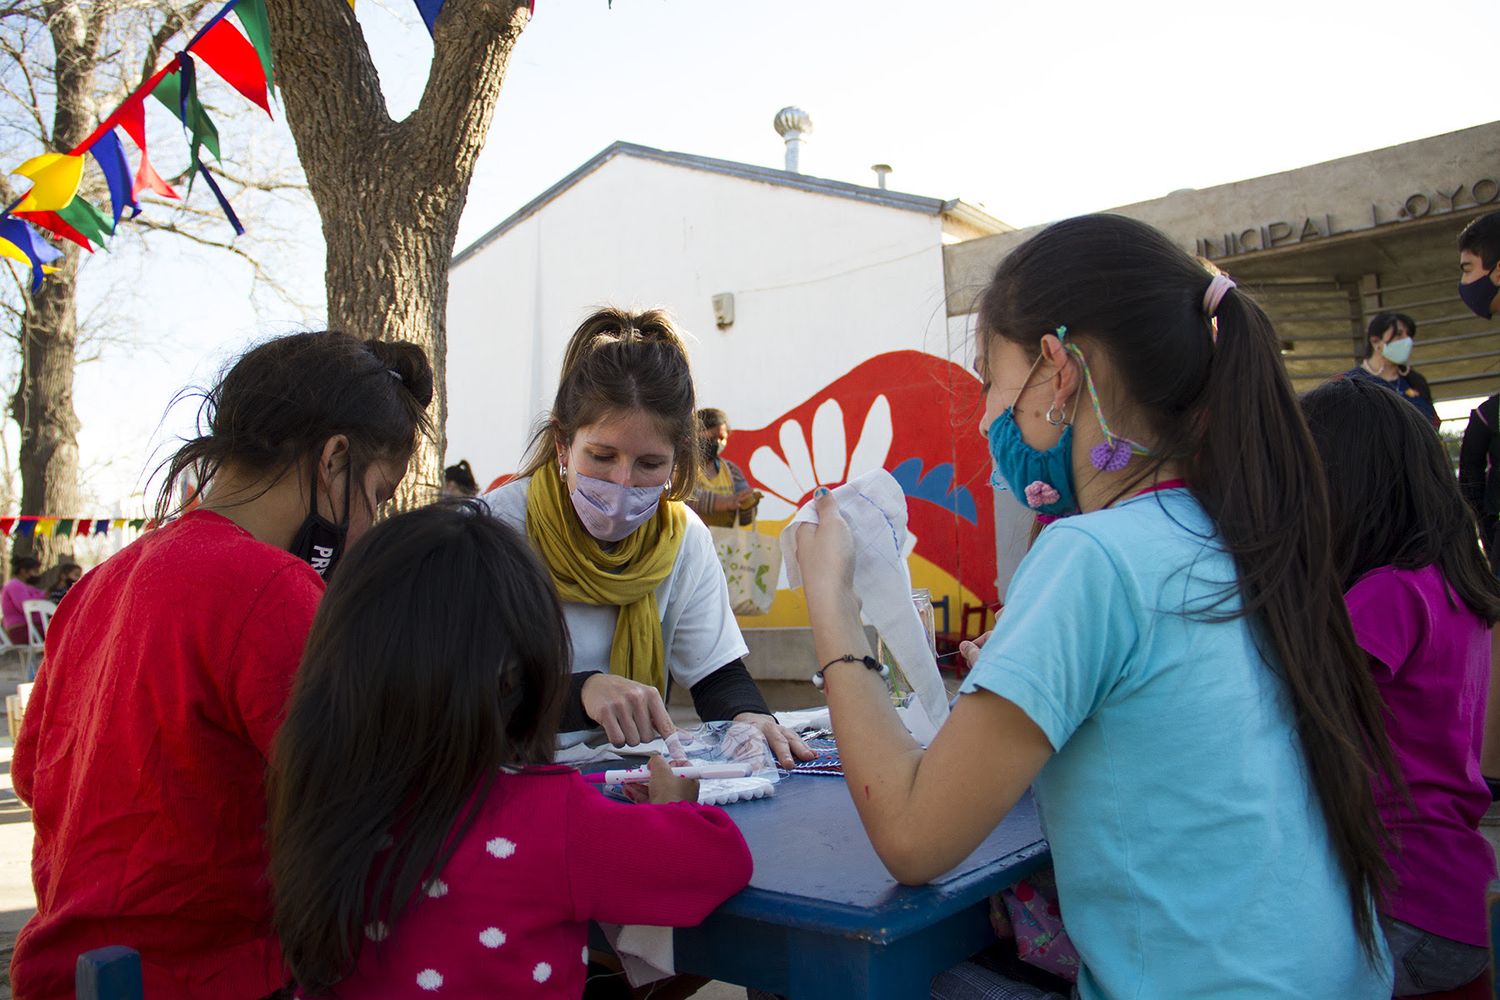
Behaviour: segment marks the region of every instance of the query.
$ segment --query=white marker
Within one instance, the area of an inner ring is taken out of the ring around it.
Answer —
[[[753,771],[749,764],[706,764],[697,766],[675,767],[670,770],[675,777],[694,779],[719,779],[748,777]],[[652,776],[648,767],[626,770],[612,770],[585,775],[585,780],[593,783],[614,784],[640,783],[649,781]]]

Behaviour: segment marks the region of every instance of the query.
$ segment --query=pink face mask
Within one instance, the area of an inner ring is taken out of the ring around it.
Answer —
[[[663,494],[663,486],[629,487],[575,473],[575,486],[570,495],[574,508],[588,533],[597,540],[605,542],[617,542],[623,540],[652,517],[656,512]]]

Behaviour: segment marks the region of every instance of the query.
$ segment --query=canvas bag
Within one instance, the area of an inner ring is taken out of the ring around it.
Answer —
[[[763,535],[749,525],[741,526],[731,527],[709,527],[715,549],[726,579],[732,608],[735,614],[745,616],[764,615],[769,613],[780,575],[782,559],[781,548],[777,537]]]

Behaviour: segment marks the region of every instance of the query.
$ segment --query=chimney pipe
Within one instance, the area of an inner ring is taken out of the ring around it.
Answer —
[[[800,148],[804,134],[812,132],[812,121],[809,115],[800,108],[790,106],[782,109],[775,116],[773,124],[778,134],[782,136],[786,145],[785,158],[785,168],[787,172],[800,173]]]
[[[876,163],[871,168],[877,176],[877,183],[880,190],[887,190],[887,176],[894,170],[890,165],[882,163]]]

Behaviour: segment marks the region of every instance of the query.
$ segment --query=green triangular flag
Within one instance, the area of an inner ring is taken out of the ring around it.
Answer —
[[[57,210],[57,215],[80,233],[102,247],[106,237],[113,234],[114,228],[112,216],[102,211],[84,198],[76,197],[66,206]]]
[[[273,56],[270,39],[270,29],[264,0],[239,0],[234,11],[248,39],[256,51],[262,65],[270,96],[275,97]]]
[[[196,162],[198,158],[198,147],[202,145],[208,149],[216,161],[221,159],[218,132],[197,95],[195,85],[188,97],[188,121],[184,123],[188,127],[192,161]],[[174,71],[163,78],[153,90],[151,94],[181,120],[181,71]]]

